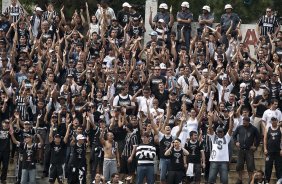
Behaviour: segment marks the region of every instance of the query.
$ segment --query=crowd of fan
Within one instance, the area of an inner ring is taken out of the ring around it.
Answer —
[[[221,183],[228,184],[229,163],[233,161],[233,150],[237,150],[237,158],[238,184],[242,183],[244,166],[246,161],[250,183],[270,183],[273,164],[275,164],[276,178],[282,180],[282,115],[280,110],[282,106],[282,34],[279,23],[271,8],[266,8],[266,14],[259,18],[256,31],[260,37],[252,54],[248,45],[243,44],[240,28],[241,21],[230,4],[225,5],[220,23],[215,27],[213,14],[209,6],[204,6],[198,18],[191,13],[188,1],[182,3],[175,17],[172,13],[172,8],[164,3],[160,4],[157,14],[153,15],[151,9],[148,21],[154,31],[149,33],[145,30],[143,17],[129,3],[123,2],[121,10],[113,10],[106,0],[102,0],[95,10],[89,10],[86,2],[84,9],[76,10],[70,20],[64,17],[64,5],[57,13],[51,3],[46,6],[46,12],[37,6],[31,16],[27,15],[16,0],[11,0],[11,4],[0,16],[0,122],[0,141],[1,183],[6,183],[9,162],[16,162],[17,183],[26,184],[36,184],[36,163],[43,164],[45,177],[49,177],[49,183],[63,183],[65,178],[69,184],[85,184],[88,172],[91,176],[91,183],[144,183],[152,184],[159,179],[162,184],[195,183],[205,182],[215,183],[219,172]],[[265,170],[256,170],[254,154],[261,143],[265,157]],[[199,22],[196,35],[191,35],[191,21]],[[144,34],[150,34],[150,41],[144,44]],[[90,150],[90,162],[86,158],[87,150]]]

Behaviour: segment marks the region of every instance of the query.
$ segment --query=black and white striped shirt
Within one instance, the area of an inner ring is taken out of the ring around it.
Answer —
[[[22,7],[18,5],[15,6],[11,5],[7,7],[5,11],[5,13],[10,14],[8,15],[12,17],[12,22],[17,22],[19,20],[20,16],[24,14],[24,11]]]
[[[154,165],[154,159],[156,156],[156,148],[154,146],[147,144],[140,144],[137,148],[136,157],[138,160],[138,165],[140,166],[145,165],[150,166]]]
[[[27,114],[27,110],[26,99],[27,101],[26,97],[18,96],[16,96],[16,101],[15,99],[16,103],[18,112],[19,110],[21,120],[27,120],[28,112]]]
[[[269,17],[265,15],[263,16],[259,19],[258,24],[260,27],[261,35],[266,36],[267,36],[268,31],[271,35],[272,34],[275,32],[275,27],[279,27],[279,23],[277,18],[274,16],[273,15]]]
[[[53,19],[53,22],[58,14],[56,11],[51,12],[47,11],[45,11],[42,15],[42,19],[43,21],[48,20],[49,16],[53,16],[51,18],[52,21]]]
[[[122,154],[122,156],[130,157],[131,154],[133,149],[133,146],[138,144],[138,141],[137,136],[135,132],[128,134],[127,135],[125,139],[125,144]]]

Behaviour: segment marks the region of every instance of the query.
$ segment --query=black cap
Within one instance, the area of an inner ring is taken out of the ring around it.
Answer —
[[[25,138],[30,137],[31,137],[33,136],[29,134],[25,134],[24,136]]]
[[[177,138],[175,140],[179,141],[181,144],[181,139]]]
[[[61,138],[61,135],[59,134],[57,134],[53,137],[56,138]]]

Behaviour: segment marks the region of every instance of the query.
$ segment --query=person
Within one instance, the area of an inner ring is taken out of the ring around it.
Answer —
[[[128,24],[130,21],[131,17],[130,8],[132,7],[128,2],[124,2],[122,5],[123,9],[119,11],[117,15],[117,19],[119,23],[122,27],[125,27],[127,23]]]
[[[271,119],[272,117],[276,117],[277,118],[279,123],[278,122],[278,126],[282,120],[282,114],[280,110],[278,108],[278,100],[276,99],[272,99],[271,101],[270,108],[264,111],[262,118],[262,124],[264,132],[269,127],[270,127],[272,122]]]
[[[266,7],[266,15],[261,16],[258,21],[257,24],[257,31],[259,36],[265,36],[265,37],[269,35],[276,35],[279,30],[279,22],[276,16],[274,15],[273,14],[272,8],[268,7],[267,9]]]
[[[11,0],[11,4],[5,9],[5,13],[7,13],[9,15],[10,19],[9,21],[13,23],[17,22],[18,20],[24,16],[24,11],[23,7],[17,4],[17,0]]]
[[[34,143],[33,140],[33,136],[28,134],[25,135],[24,142],[20,142],[16,140],[13,130],[10,130],[10,135],[13,142],[15,144],[22,150],[23,154],[22,170],[21,179],[21,184],[35,184],[36,182],[36,153],[39,148],[43,145],[43,141],[40,135],[38,134],[34,135],[40,140],[40,143]]]
[[[1,122],[0,133],[0,142],[1,146],[0,151],[0,162],[2,166],[1,173],[1,179],[0,177],[1,183],[6,183],[7,176],[9,163],[10,149],[10,135],[9,133],[10,127],[9,123],[11,122],[7,119]]]
[[[53,135],[54,128],[54,124],[52,122],[50,129],[49,138],[51,154],[50,161],[49,176],[49,180],[50,184],[54,184],[56,180],[57,180],[59,184],[63,184],[64,175],[65,163],[65,159],[64,159],[66,152],[66,143],[67,143],[65,139],[63,141],[60,134]]]
[[[273,161],[275,165],[276,174],[276,178],[281,178],[282,176],[281,168],[282,162],[281,158],[282,158],[281,153],[282,155],[282,149],[281,145],[282,141],[282,128],[278,126],[278,121],[277,117],[272,117],[271,120],[271,126],[267,129],[265,130],[264,139],[264,153],[266,157],[265,160],[265,179],[267,183],[270,183],[271,173],[272,175]]]
[[[182,36],[181,37],[182,33],[184,36],[184,40],[181,40],[185,43],[186,49],[186,50],[188,53],[190,49],[190,45],[191,29],[191,23],[193,20],[193,15],[189,10],[190,6],[188,2],[184,1],[181,5],[181,11],[177,12],[177,23],[178,21],[177,27],[178,41]]]
[[[153,22],[156,23],[160,20],[158,19],[163,19],[166,24],[168,24],[170,21],[170,16],[168,10],[168,5],[165,3],[161,3],[159,6],[159,10],[155,16],[154,15]]]
[[[136,166],[135,157],[136,148],[138,145],[138,140],[137,136],[136,131],[134,131],[132,123],[128,122],[126,126],[127,134],[125,139],[125,143],[124,148],[121,154],[121,166],[120,173],[128,175],[128,178],[132,178],[134,174]]]
[[[119,166],[120,162],[120,158],[118,148],[118,143],[114,141],[114,136],[112,132],[108,132],[107,135],[107,140],[104,140],[105,129],[103,129],[101,130],[100,141],[104,149],[104,153],[103,172],[103,176],[104,176],[106,181],[110,181],[110,177],[113,173],[117,173],[117,167]]]
[[[201,35],[205,26],[213,27],[212,26],[212,25],[214,21],[214,16],[211,12],[210,6],[206,5],[204,6],[203,6],[202,10],[202,14],[200,14],[198,20],[199,24],[198,35]]]
[[[229,28],[230,27],[231,27],[231,31],[235,31],[236,28],[240,21],[238,14],[232,12],[233,10],[233,9],[232,5],[228,4],[226,4],[224,8],[225,12],[226,13],[222,15],[220,20],[221,32],[222,36],[223,36],[222,40],[225,45],[227,45],[228,41],[227,40],[226,34]]]
[[[73,138],[70,144],[72,147],[72,155],[69,162],[71,171],[69,171],[68,184],[73,184],[77,183],[82,184],[86,184],[86,144],[85,142],[86,138],[85,136],[81,134],[77,134],[77,135],[74,140]],[[69,134],[69,132],[67,132],[64,138],[64,142],[67,142]],[[70,123],[69,127],[71,125]]]
[[[189,153],[186,149],[181,146],[181,140],[178,138],[176,138],[171,144],[170,148],[166,150],[166,151],[164,154],[165,156],[169,156],[170,158],[170,166],[168,170],[168,176],[167,183],[172,184],[177,184],[182,182],[184,176],[185,166],[187,169],[187,163],[185,157],[190,154]]]
[[[251,180],[253,173],[255,169],[254,157],[254,153],[259,145],[260,141],[260,139],[258,131],[250,122],[250,118],[248,117],[244,117],[243,120],[243,124],[237,127],[235,131],[234,132],[233,137],[235,144],[239,149],[238,155],[238,159],[236,167],[236,171],[238,171],[238,179],[237,183],[239,184],[242,183],[242,174],[244,166],[245,161],[247,165],[248,176],[249,174],[249,179]],[[245,136],[247,133],[248,137]]]
[[[201,180],[201,169],[202,167],[205,168],[205,157],[203,145],[203,142],[200,142],[198,137],[198,133],[195,131],[191,131],[190,134],[190,140],[186,141],[184,149],[185,148],[189,153],[187,160],[188,165],[186,175],[188,177],[187,179],[189,183],[193,182],[197,184],[199,184]]]
[[[37,36],[40,30],[40,27],[42,19],[42,14],[43,10],[39,7],[36,7],[33,15],[32,15],[30,23],[31,23],[32,31],[34,37],[38,37]]]
[[[212,146],[209,161],[210,159],[210,166],[208,182],[211,183],[216,183],[216,179],[218,172],[220,176],[220,182],[224,184],[228,184],[228,170],[229,156],[229,152],[228,145],[231,139],[233,126],[233,118],[234,112],[232,112],[228,115],[231,117],[229,123],[229,127],[228,131],[224,136],[224,131],[221,127],[216,129],[216,134],[215,134],[212,126],[213,122],[213,113],[209,111],[208,117],[209,125],[208,130],[208,134],[207,134],[212,143]]]
[[[253,175],[252,180],[251,179],[250,184],[265,184],[267,183],[264,178],[264,172],[260,170],[256,171],[255,171]]]
[[[123,182],[119,180],[119,174],[117,173],[113,173],[111,176],[111,181],[108,181],[107,184],[123,184]]]
[[[148,132],[144,132],[142,136],[142,144],[138,145],[136,149],[137,169],[137,178],[136,183],[138,184],[142,184],[144,180],[144,177],[146,177],[146,182],[149,184],[154,184],[154,159],[156,156],[156,150],[155,146],[150,145],[149,142],[150,135]]]

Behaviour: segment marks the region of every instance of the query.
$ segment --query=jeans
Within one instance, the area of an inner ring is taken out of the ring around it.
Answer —
[[[2,162],[1,177],[1,181],[5,181],[7,177],[7,174],[9,162],[9,150],[7,151],[0,151],[0,167]]]
[[[35,184],[36,182],[36,169],[26,170],[28,169],[23,169],[22,172],[21,180],[21,184],[29,184],[27,183],[31,184]]]
[[[228,162],[210,162],[210,166],[209,177],[208,182],[211,183],[216,183],[216,179],[218,172],[220,175],[220,182],[224,184],[228,184]]]
[[[160,171],[160,179],[161,181],[165,181],[166,179],[167,172],[170,164],[170,159],[160,158],[160,165],[159,163]]]
[[[135,183],[139,184],[143,184],[143,181],[146,176],[146,180],[147,184],[154,184],[154,167],[153,165],[145,166],[140,165],[138,166],[137,167],[137,182]]]
[[[147,184],[153,184],[155,183],[154,178],[154,166],[152,165],[145,165],[147,166],[142,165],[138,165],[137,168],[137,174],[136,183],[139,184],[143,184],[143,181],[146,176],[146,178]]]
[[[184,36],[186,49],[187,53],[189,53],[190,45],[191,30],[192,29],[186,28],[183,29],[183,34]],[[177,29],[178,40],[181,39],[181,29]]]

